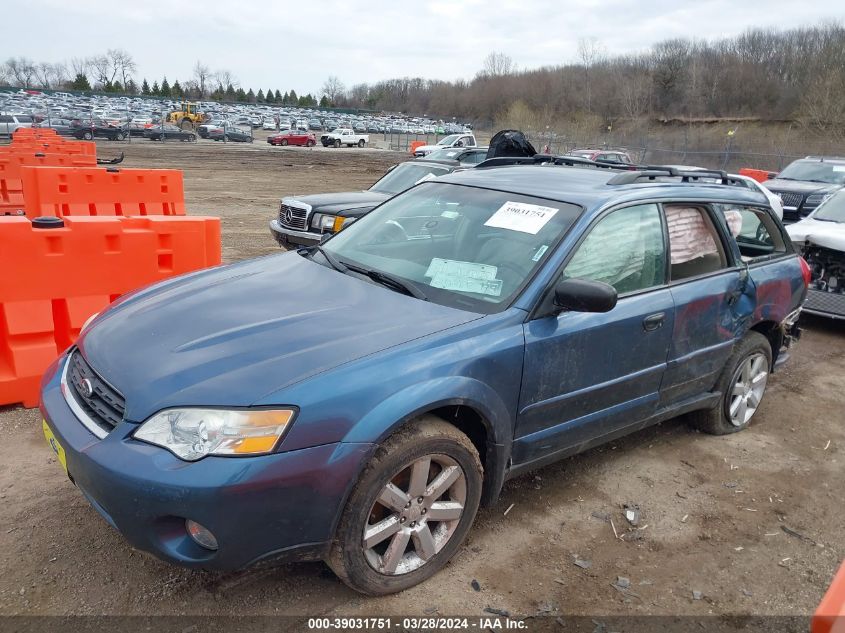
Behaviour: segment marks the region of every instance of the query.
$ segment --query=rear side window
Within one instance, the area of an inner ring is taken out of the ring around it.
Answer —
[[[714,205],[718,211],[725,216],[731,234],[736,241],[743,260],[748,262],[786,252],[786,246],[779,228],[769,213],[764,210],[758,208],[735,205]]]
[[[678,204],[664,206],[669,237],[670,263],[670,280],[677,281],[719,271],[727,266],[727,259],[722,243],[706,209],[687,205]]]
[[[603,218],[595,225],[577,250],[563,272],[564,278],[583,278],[603,282],[613,286],[619,294],[634,292],[661,285],[665,282],[665,265],[666,259],[663,229],[658,206],[653,204],[646,204],[616,210]]]

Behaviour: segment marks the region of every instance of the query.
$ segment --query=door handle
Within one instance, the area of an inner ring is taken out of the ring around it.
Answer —
[[[655,313],[644,318],[643,323],[643,327],[645,331],[653,331],[658,329],[662,327],[665,320],[665,312]]]

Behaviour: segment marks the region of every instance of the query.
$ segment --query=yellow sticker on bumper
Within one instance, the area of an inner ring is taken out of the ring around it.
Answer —
[[[42,420],[42,426],[44,435],[47,442],[55,453],[59,462],[63,468],[67,475],[67,468],[66,457],[64,449],[58,441],[46,422],[46,420]]]

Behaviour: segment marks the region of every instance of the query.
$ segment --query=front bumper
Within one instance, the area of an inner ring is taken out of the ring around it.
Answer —
[[[307,560],[322,558],[331,540],[339,513],[363,463],[371,453],[374,445],[359,443],[333,443],[300,450],[243,458],[208,457],[196,462],[184,462],[162,448],[137,441],[130,437],[138,425],[124,421],[100,441],[73,414],[60,390],[60,374],[67,357],[63,356],[46,372],[42,385],[41,413],[65,452],[68,474],[95,509],[135,547],[181,566],[226,570],[238,569],[264,559]],[[216,536],[220,548],[214,552],[200,547],[188,535],[184,526],[186,517],[200,523]]]
[[[281,225],[278,219],[273,219],[270,223],[270,230],[274,238],[280,246],[287,248],[301,246],[311,246],[320,243],[321,238],[321,234],[305,231],[299,231],[287,228]]]

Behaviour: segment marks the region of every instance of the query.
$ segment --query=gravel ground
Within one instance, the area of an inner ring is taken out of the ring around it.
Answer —
[[[517,614],[656,615],[808,615],[813,611],[845,553],[843,530],[843,387],[845,383],[845,324],[805,317],[805,333],[790,362],[771,378],[768,394],[749,431],[723,438],[697,434],[680,418],[508,482],[497,506],[481,511],[464,549],[444,571],[423,585],[393,596],[371,600],[346,589],[321,563],[291,565],[226,574],[180,569],[135,551],[97,515],[61,471],[42,439],[39,412],[10,406],[0,410],[0,614],[163,614],[275,615],[480,614],[486,606]],[[282,195],[365,188],[405,155],[372,149],[272,148],[263,143],[223,146],[211,142],[155,144],[144,140],[130,145],[100,144],[101,156],[126,151],[125,167],[173,167],[183,169],[189,213],[223,217],[223,257],[226,262],[277,252],[267,227]],[[633,529],[623,517],[623,504],[637,504],[641,510],[640,530]],[[631,581],[627,590],[612,586],[619,575]]]

